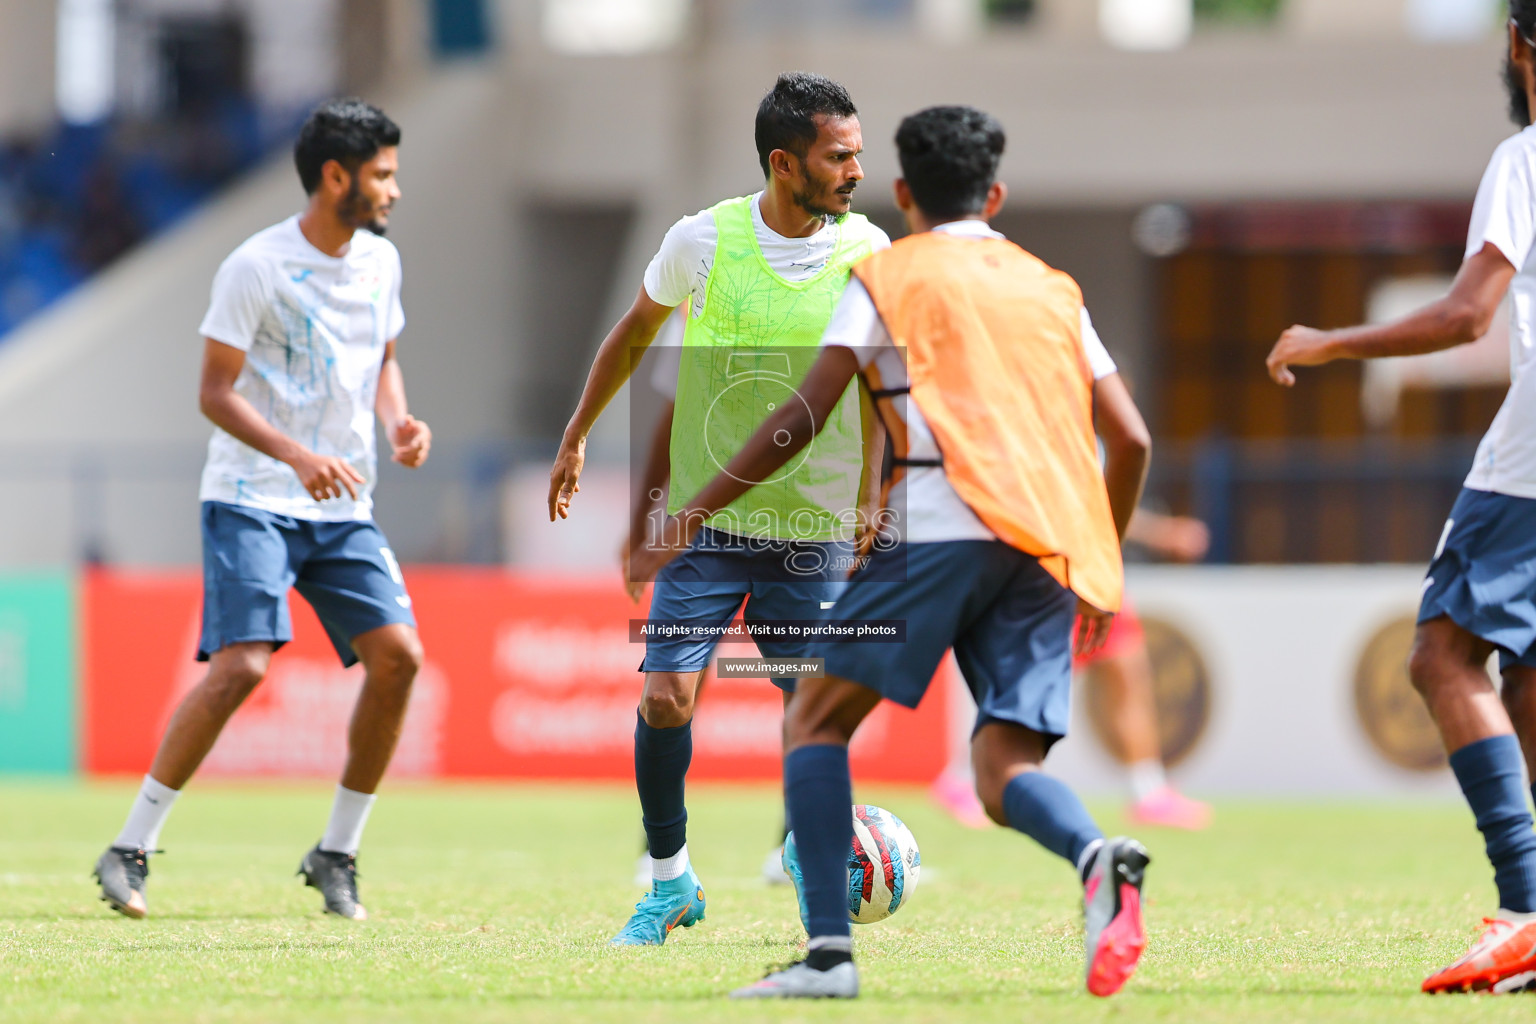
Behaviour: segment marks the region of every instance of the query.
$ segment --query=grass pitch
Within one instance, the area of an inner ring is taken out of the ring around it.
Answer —
[[[779,817],[777,793],[769,788],[692,788],[690,849],[708,892],[708,920],[657,949],[613,950],[605,945],[639,895],[629,879],[640,836],[634,797],[624,787],[389,786],[374,812],[361,860],[363,897],[373,917],[361,926],[326,917],[292,873],[325,822],[330,787],[194,784],[177,808],[151,867],[149,921],[122,920],[99,903],[87,873],[128,807],[132,787],[0,783],[0,1021],[511,1021],[842,1021],[859,1012],[883,1021],[1371,1021],[1528,1019],[1536,997],[1424,997],[1416,989],[1423,975],[1460,955],[1495,896],[1469,812],[1457,805],[1224,804],[1204,835],[1142,831],[1154,858],[1148,885],[1151,945],[1140,972],[1121,997],[1100,1002],[1082,992],[1079,889],[1068,867],[1004,829],[974,833],[953,824],[916,791],[865,788],[858,798],[890,807],[910,824],[922,847],[926,872],[910,904],[889,922],[855,929],[865,997],[860,1005],[729,1003],[723,994],[798,954],[801,935],[790,891],[762,886],[757,873]],[[1106,829],[1124,830],[1113,808],[1097,807]]]

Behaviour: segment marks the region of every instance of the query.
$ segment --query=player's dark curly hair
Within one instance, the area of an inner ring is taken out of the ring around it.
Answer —
[[[1001,124],[989,114],[969,106],[935,106],[911,115],[902,121],[895,136],[903,176],[919,208],[931,218],[954,219],[979,213],[984,207],[1007,140]]]
[[[400,145],[401,129],[378,108],[355,97],[330,100],[316,108],[301,128],[294,152],[295,163],[306,194],[313,194],[319,186],[325,162],[336,160],[350,173],[369,160],[382,148]]]
[[[756,116],[755,139],[761,167],[766,179],[770,175],[769,156],[774,150],[782,149],[804,159],[818,135],[817,117],[847,118],[857,116],[857,110],[847,90],[837,82],[818,74],[806,72],[789,72],[779,76],[773,88],[762,99]]]

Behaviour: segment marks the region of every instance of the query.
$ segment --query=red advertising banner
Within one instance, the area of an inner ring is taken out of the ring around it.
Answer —
[[[629,602],[615,578],[524,577],[493,569],[416,568],[405,571],[427,654],[391,773],[419,777],[627,779],[633,775],[632,745],[643,645],[630,642],[630,620],[645,614]],[[206,667],[194,661],[200,618],[201,580],[196,572],[128,572],[97,570],[87,575],[83,589],[83,765],[91,773],[139,773],[147,770],[161,731],[180,697],[201,679]],[[343,670],[318,621],[302,598],[290,597],[295,639],[274,657],[269,677],[231,721],[204,766],[204,774],[224,776],[335,776],[342,766],[348,717],[362,681],[361,667]],[[707,682],[695,721],[692,779],[768,780],[779,777],[782,698],[767,679],[711,679]],[[947,685],[934,685],[918,712],[883,704],[862,727],[850,754],[857,779],[926,783],[941,771],[947,758]],[[751,645],[722,647],[730,656],[751,654]]]

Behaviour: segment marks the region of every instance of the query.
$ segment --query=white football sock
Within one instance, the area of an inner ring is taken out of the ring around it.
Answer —
[[[674,856],[666,858],[652,858],[652,873],[654,881],[672,881],[682,876],[688,871],[690,864],[686,843]]]
[[[360,793],[338,785],[330,817],[323,837],[319,845],[320,850],[355,855],[360,845],[361,836],[377,795]]]
[[[1167,785],[1165,770],[1161,760],[1153,758],[1137,762],[1128,766],[1128,777],[1134,799],[1138,801],[1145,799]]]
[[[161,831],[179,792],[163,785],[146,774],[131,808],[123,829],[112,845],[117,848],[152,850],[156,849]]]

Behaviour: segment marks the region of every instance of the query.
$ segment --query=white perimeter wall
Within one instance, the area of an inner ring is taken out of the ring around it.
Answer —
[[[1213,690],[1211,720],[1204,737],[1186,762],[1172,773],[1176,782],[1193,794],[1455,796],[1457,789],[1449,771],[1417,772],[1396,767],[1374,749],[1357,715],[1353,693],[1357,662],[1373,633],[1391,620],[1415,616],[1423,573],[1420,567],[1340,567],[1288,568],[1131,568],[1130,592],[1140,613],[1172,622],[1192,640],[1208,668]],[[1073,733],[1050,753],[1047,768],[1090,793],[1125,793],[1124,774],[1095,739],[1087,720],[1080,679],[1074,698]]]

